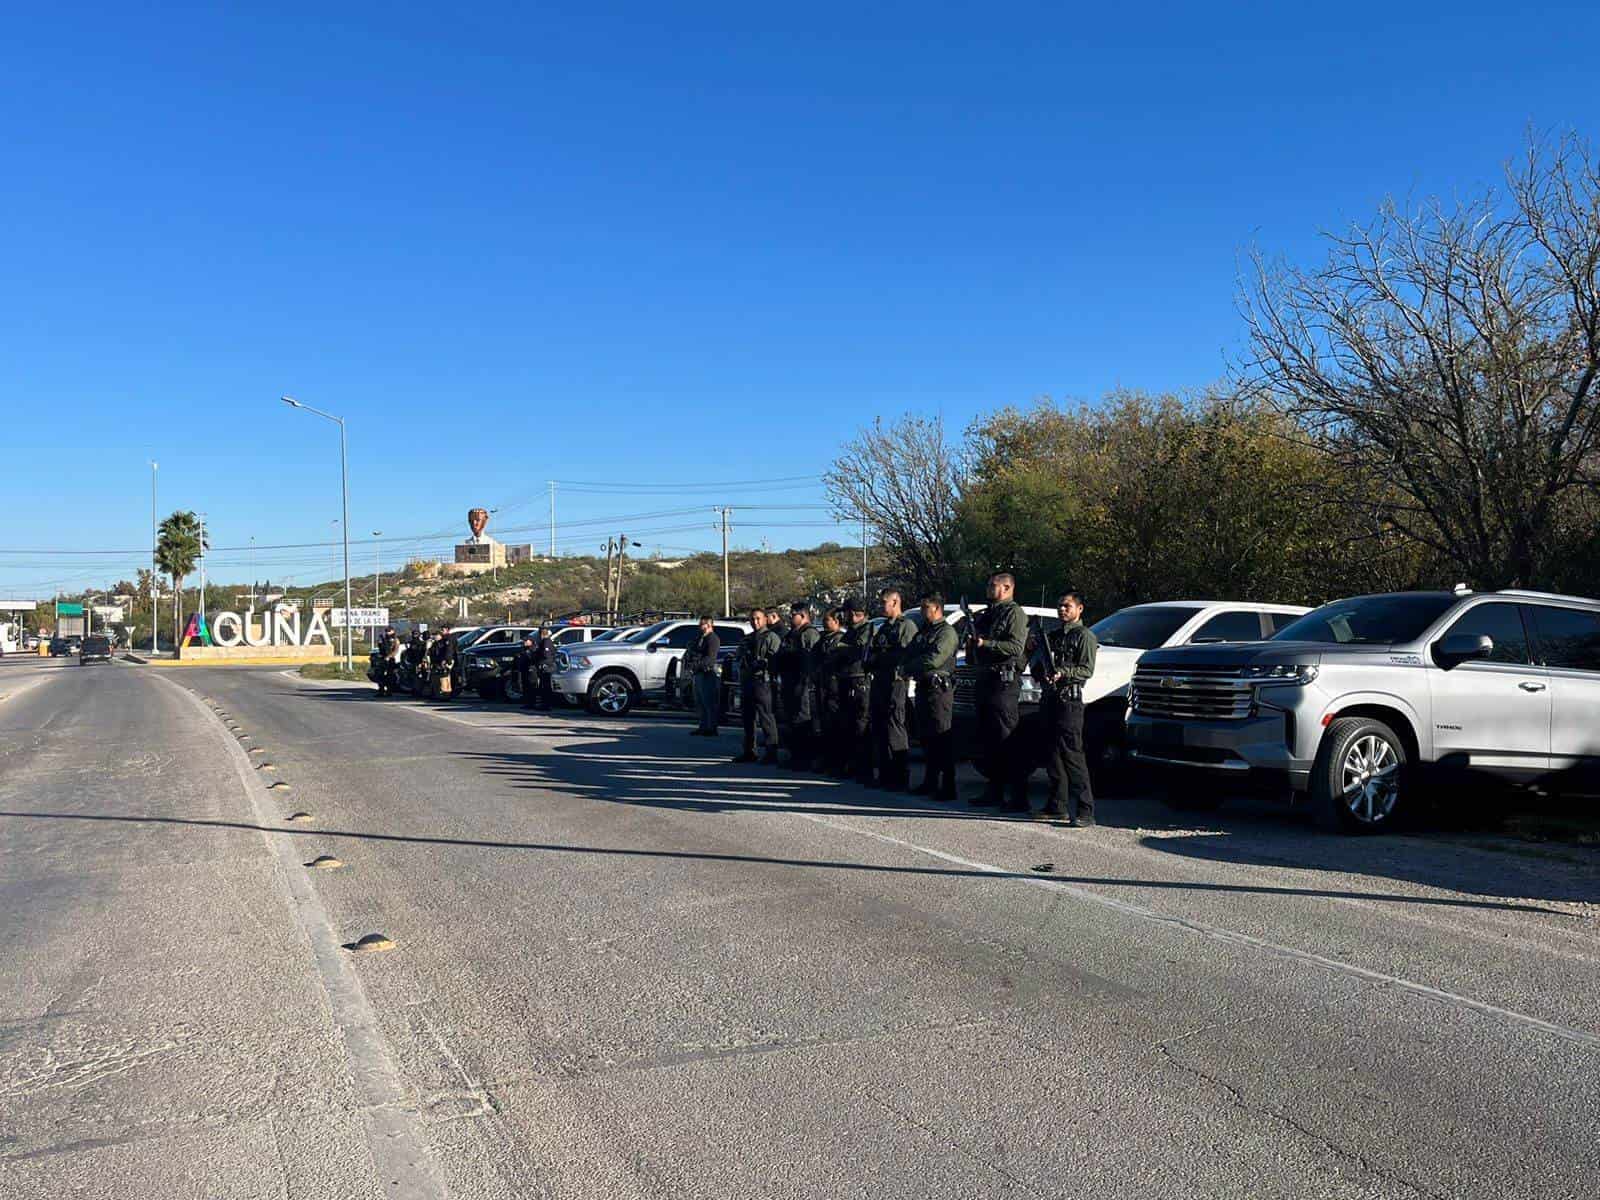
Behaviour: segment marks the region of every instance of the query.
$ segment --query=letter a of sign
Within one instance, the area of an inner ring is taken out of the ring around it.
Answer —
[[[209,646],[213,645],[212,639],[207,624],[199,614],[191,614],[180,644],[180,648],[187,648],[192,640],[198,637],[202,645]]]

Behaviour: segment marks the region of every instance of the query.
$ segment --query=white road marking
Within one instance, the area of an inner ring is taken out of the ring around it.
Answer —
[[[155,676],[175,688],[215,726],[278,867],[296,919],[311,948],[316,969],[337,1029],[361,1108],[367,1146],[384,1195],[391,1200],[446,1200],[448,1192],[435,1166],[414,1110],[409,1106],[401,1075],[353,964],[348,959],[301,862],[297,848],[305,844],[302,838],[274,836],[271,829],[279,820],[265,805],[265,794],[242,747],[227,734],[216,714],[190,689],[165,676]]]
[[[1059,880],[1017,873],[1012,869],[967,858],[812,813],[787,810],[783,814],[859,836],[889,844],[959,866],[991,874],[1022,884],[1049,889],[1141,920],[1181,930],[1227,944],[1241,946],[1445,1004],[1600,1050],[1600,1033],[1563,1025],[1450,991],[1185,917],[1177,916]],[[473,722],[428,707],[406,704],[399,707],[489,733],[496,732],[491,725]],[[508,729],[498,736],[537,736]]]
[[[872,830],[863,829],[815,814],[796,812],[789,815],[919,853],[964,868],[1002,876],[1014,882],[1059,892],[1151,923],[1176,928],[1223,943],[1242,946],[1432,1000],[1522,1026],[1594,1048],[1600,1048],[1600,1033],[1562,1025],[1456,993],[1189,918],[1172,915],[1146,906],[1108,896],[1071,883],[1034,876],[1024,876],[1011,869],[963,857]]]

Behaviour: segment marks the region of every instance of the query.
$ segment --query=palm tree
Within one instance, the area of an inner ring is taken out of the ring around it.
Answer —
[[[194,512],[180,510],[173,513],[159,524],[156,553],[156,565],[172,578],[174,593],[174,629],[173,644],[175,648],[182,636],[179,627],[182,581],[194,568],[199,557],[206,547],[202,542],[200,521]]]

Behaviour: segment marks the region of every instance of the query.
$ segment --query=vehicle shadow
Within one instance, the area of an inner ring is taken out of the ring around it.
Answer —
[[[1157,853],[1212,863],[1341,874],[1355,878],[1386,879],[1468,895],[1589,904],[1600,903],[1600,851],[1569,847],[1553,848],[1485,831],[1464,834],[1454,827],[1430,828],[1365,837],[1331,835],[1315,829],[1289,810],[1245,803],[1185,824],[1181,837],[1150,832],[1139,839],[1141,845]]]
[[[1175,812],[1132,778],[1100,797],[1097,816],[1102,826],[1143,832],[1138,844],[1157,853],[1216,863],[1342,874],[1365,879],[1386,879],[1491,899],[1475,900],[1339,888],[1232,884],[1051,875],[1054,879],[1089,884],[1351,898],[1437,906],[1556,912],[1508,900],[1600,903],[1600,851],[1575,850],[1552,857],[1539,848],[1485,833],[1480,844],[1465,844],[1452,825],[1368,838],[1339,837],[1316,830],[1299,810],[1241,796],[1215,813]],[[730,761],[740,746],[737,732],[728,728],[715,741],[689,737],[687,714],[679,721],[609,721],[568,706],[547,713],[499,703],[457,700],[440,706],[446,711],[496,713],[531,718],[486,725],[486,730],[534,734],[552,739],[549,749],[492,751],[477,749],[447,751],[513,788],[556,791],[614,805],[705,815],[788,813],[912,818],[958,822],[1026,821],[959,803],[946,806],[902,793],[868,790],[850,781]],[[370,691],[326,689],[309,695],[326,702],[378,702]],[[961,793],[969,796],[983,781],[968,768]],[[1043,778],[1035,773],[1031,791],[1036,807],[1043,797]]]

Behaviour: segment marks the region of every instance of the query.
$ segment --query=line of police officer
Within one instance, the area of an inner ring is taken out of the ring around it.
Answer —
[[[921,597],[921,626],[906,617],[899,588],[880,592],[884,620],[874,629],[862,602],[853,598],[825,614],[823,631],[814,628],[807,603],[792,605],[784,631],[777,609],[753,608],[749,614],[752,631],[741,642],[737,654],[743,718],[743,747],[735,762],[756,763],[758,733],[764,748],[762,764],[779,765],[779,744],[789,749],[787,767],[816,770],[878,788],[908,790],[941,802],[955,801],[956,756],[952,730],[958,633],[945,619],[944,600],[938,593]],[[1051,796],[1040,816],[1081,826],[1094,825],[1094,802],[1085,752],[1083,685],[1093,674],[1098,642],[1082,621],[1083,596],[1074,590],[1063,594],[1057,607],[1062,626],[1039,638],[1030,657],[1027,616],[1014,601],[1014,577],[1002,572],[989,579],[987,606],[972,618],[966,658],[974,673],[980,759],[988,784],[971,804],[1027,814],[1027,782],[1034,756],[1018,737],[1018,701],[1023,671],[1031,671],[1043,687],[1043,725]],[[914,683],[914,718],[927,760],[921,785],[910,790],[907,699]],[[717,649],[702,638],[689,659],[689,670],[714,672]],[[707,732],[704,704],[699,732]]]

